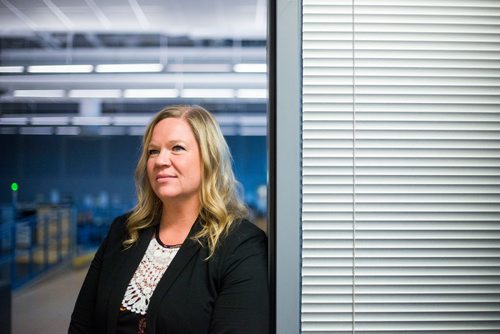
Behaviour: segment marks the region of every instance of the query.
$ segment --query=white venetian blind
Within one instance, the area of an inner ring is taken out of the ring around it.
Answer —
[[[469,334],[500,333],[500,0],[303,0],[303,187],[302,218],[303,232],[301,324],[303,333],[335,333],[406,334],[411,333]]]

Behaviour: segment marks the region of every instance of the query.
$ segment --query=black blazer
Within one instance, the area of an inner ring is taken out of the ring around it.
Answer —
[[[212,258],[205,260],[208,255],[208,248],[190,239],[201,229],[202,222],[199,218],[193,226],[189,235],[159,282],[151,298],[146,317],[146,333],[239,333],[269,333],[269,300],[267,274],[267,240],[265,234],[254,225],[246,220],[235,222],[227,237],[222,239]],[[99,248],[92,262],[76,302],[68,333],[114,333],[120,306],[128,284],[142,258],[154,232],[154,228],[149,228],[141,231],[138,242],[128,249],[123,249],[122,242],[127,236],[125,225],[127,216],[121,216],[114,220],[107,236]]]

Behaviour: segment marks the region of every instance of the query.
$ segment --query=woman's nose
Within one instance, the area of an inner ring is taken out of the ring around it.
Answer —
[[[171,163],[170,156],[170,152],[167,150],[162,150],[159,154],[157,159],[156,160],[157,164],[161,165],[165,165],[169,166]]]

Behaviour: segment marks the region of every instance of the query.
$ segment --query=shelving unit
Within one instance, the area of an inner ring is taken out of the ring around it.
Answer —
[[[1,280],[10,280],[12,288],[16,288],[26,283],[47,270],[58,264],[71,259],[76,248],[76,210],[70,206],[41,205],[31,210],[15,212],[15,210],[7,207],[2,207],[2,220],[0,224],[0,246],[1,252],[0,265]]]

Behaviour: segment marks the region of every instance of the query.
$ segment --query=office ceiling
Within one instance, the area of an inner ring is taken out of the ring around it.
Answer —
[[[227,38],[236,39],[247,38],[260,39],[265,38],[266,30],[266,0],[0,0],[0,33],[7,34],[18,31],[68,31],[136,33],[162,33],[168,35],[185,35],[195,38]]]
[[[91,115],[96,123],[91,125],[116,126],[120,125],[143,126],[148,118],[137,117],[157,110],[161,105],[175,103],[199,103],[220,112],[220,118],[238,127],[243,122],[248,128],[248,115],[261,115],[250,127],[258,125],[258,133],[265,133],[266,77],[265,68],[266,58],[267,0],[0,0],[0,134],[36,134],[39,125],[49,126],[52,134],[60,130],[65,134],[64,126],[78,127],[83,118]],[[105,64],[154,64],[161,66],[160,70],[108,73],[99,71],[99,66]],[[41,65],[82,65],[90,67],[90,71],[71,73],[37,73],[31,67]],[[238,70],[241,65],[258,66],[257,70],[251,68]],[[86,133],[83,126],[74,133]],[[241,117],[228,117],[237,112]],[[124,132],[128,134],[135,131],[129,129]]]

